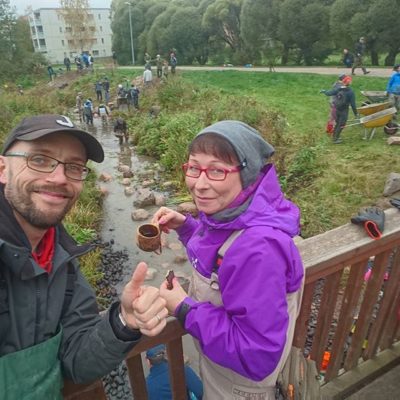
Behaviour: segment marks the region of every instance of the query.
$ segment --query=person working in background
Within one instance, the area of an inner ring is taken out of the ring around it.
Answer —
[[[351,76],[346,75],[342,80],[342,84],[340,87],[329,90],[321,90],[321,93],[323,93],[327,96],[334,96],[335,98],[334,102],[336,111],[336,115],[335,126],[332,139],[334,144],[338,144],[342,143],[342,139],[340,137],[341,133],[344,128],[346,124],[348,119],[349,107],[351,106],[355,117],[357,118],[358,116],[355,99],[355,95],[353,91],[350,87],[352,80]]]
[[[172,394],[169,375],[169,368],[166,356],[166,348],[164,344],[160,344],[150,349],[146,353],[146,358],[150,365],[150,372],[146,379],[147,392],[149,400],[172,400]],[[185,380],[188,394],[188,400],[201,400],[203,396],[203,389],[202,382],[190,366],[184,365]]]
[[[400,64],[396,64],[393,68],[393,73],[390,78],[387,85],[386,91],[389,96],[389,99],[394,107],[396,107],[398,113],[400,110]]]

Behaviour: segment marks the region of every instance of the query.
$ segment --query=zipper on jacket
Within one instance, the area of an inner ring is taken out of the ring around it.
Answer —
[[[41,311],[41,305],[40,298],[41,290],[40,292],[39,282],[37,278],[36,280],[36,311],[35,326],[34,339],[34,343],[37,343],[38,341],[38,334],[40,325]]]

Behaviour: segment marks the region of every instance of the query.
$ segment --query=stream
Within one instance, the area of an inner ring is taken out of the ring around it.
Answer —
[[[179,241],[174,231],[167,235],[162,233],[162,253],[159,255],[153,252],[144,252],[137,247],[135,239],[138,226],[151,220],[152,215],[160,207],[155,205],[140,207],[149,212],[149,217],[142,221],[134,221],[131,216],[132,212],[136,207],[132,204],[136,198],[136,191],[131,195],[125,195],[126,186],[122,184],[122,174],[118,169],[121,164],[129,166],[135,175],[131,179],[131,185],[135,190],[142,186],[141,172],[149,174],[149,171],[154,171],[154,180],[156,184],[162,182],[162,177],[157,168],[156,160],[148,157],[137,155],[133,146],[124,142],[121,146],[118,139],[114,134],[112,121],[102,122],[101,118],[94,118],[94,126],[88,126],[82,122],[81,127],[93,134],[102,145],[105,153],[105,160],[100,164],[93,163],[91,167],[95,169],[98,176],[107,175],[112,178],[107,182],[99,181],[99,186],[107,191],[103,200],[103,217],[100,235],[102,242],[111,243],[113,251],[120,251],[128,256],[124,263],[121,281],[115,287],[119,297],[124,286],[128,282],[135,267],[141,261],[145,261],[148,265],[150,272],[145,284],[158,287],[165,278],[168,269],[173,269],[177,277],[186,281],[191,275],[191,266],[187,260],[185,250]],[[198,374],[198,356],[190,335],[185,335],[183,339],[184,355],[186,360]],[[150,187],[155,193],[164,195],[168,204],[169,193]],[[110,399],[118,398],[129,399],[133,398],[125,393],[124,397],[119,397],[108,394]],[[143,362],[146,374],[148,370],[147,362]],[[126,376],[123,377],[126,383]]]

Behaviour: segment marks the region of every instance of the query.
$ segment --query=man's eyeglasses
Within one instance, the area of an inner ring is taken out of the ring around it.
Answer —
[[[182,165],[185,176],[193,178],[199,178],[202,172],[204,172],[209,180],[218,181],[224,181],[229,173],[240,172],[244,167],[243,165],[237,166],[233,168],[228,169],[220,167],[215,167],[201,168],[198,166],[187,163]]]
[[[52,173],[57,167],[61,163],[64,167],[64,172],[67,177],[73,180],[82,181],[86,179],[90,171],[90,169],[84,165],[72,163],[63,162],[49,156],[41,154],[32,154],[24,152],[9,152],[4,155],[10,157],[23,157],[26,159],[26,163],[27,167],[35,171],[45,173]]]

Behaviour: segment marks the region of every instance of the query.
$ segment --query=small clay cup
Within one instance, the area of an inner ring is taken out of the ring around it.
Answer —
[[[157,254],[161,254],[161,232],[158,225],[152,224],[143,224],[138,227],[137,231],[136,240],[137,245],[141,250],[149,252],[153,251]]]

